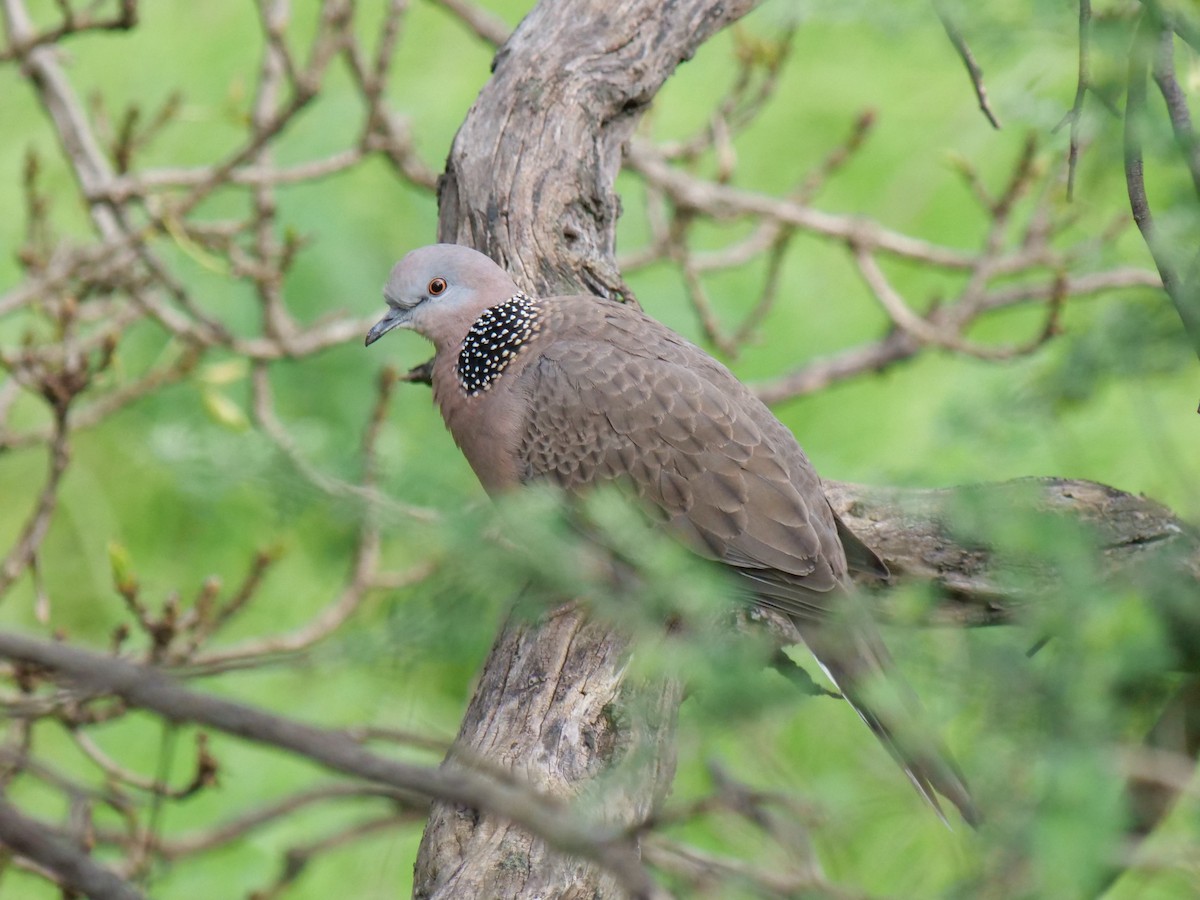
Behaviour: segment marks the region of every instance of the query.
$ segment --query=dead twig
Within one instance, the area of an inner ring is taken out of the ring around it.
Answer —
[[[947,11],[943,2],[934,1],[934,9],[953,47],[965,66],[975,92],[979,107],[993,128],[999,130],[1001,126],[997,116],[992,109],[983,80],[983,73],[957,24]]]

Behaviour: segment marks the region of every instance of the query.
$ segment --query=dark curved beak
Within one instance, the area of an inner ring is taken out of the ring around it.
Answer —
[[[383,318],[370,328],[365,338],[365,346],[369,346],[385,334],[395,328],[400,327],[407,327],[412,309],[396,307],[391,307]]]

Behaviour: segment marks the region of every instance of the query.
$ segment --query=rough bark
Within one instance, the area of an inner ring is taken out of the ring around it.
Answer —
[[[632,685],[624,680],[626,638],[590,621],[572,605],[566,605],[538,625],[512,623],[498,635],[447,765],[455,765],[455,756],[481,757],[552,797],[577,799],[590,821],[628,824],[646,819],[669,786],[674,770],[673,725],[680,694],[678,684]],[[479,814],[463,806],[443,803],[434,806],[416,864],[415,895],[422,897],[624,897],[612,873],[584,860],[565,856],[501,816]]]
[[[1007,520],[1032,527],[1037,519],[1054,519],[1065,527],[1086,529],[1097,547],[1099,564],[1112,576],[1131,574],[1145,561],[1164,561],[1186,570],[1185,576],[1200,580],[1200,536],[1169,509],[1149,499],[1093,482],[1054,478],[1027,478],[1013,481],[928,490],[880,488],[826,481],[825,489],[834,508],[853,530],[886,561],[895,579],[935,583],[942,601],[931,614],[937,623],[973,626],[1010,623],[1025,604],[1054,590],[1058,575],[964,537],[964,526],[972,511],[985,510],[992,528]],[[1187,657],[1196,656],[1200,636],[1185,620],[1177,634]],[[1027,585],[1024,591],[1014,587],[1014,572]]]
[[[439,240],[474,246],[501,262],[522,286],[541,294],[584,291],[631,300],[615,262],[615,224],[621,208],[614,187],[624,145],[651,99],[680,62],[687,60],[706,39],[753,8],[755,1],[562,0],[538,4],[494,58],[493,73],[456,136],[439,189]],[[457,748],[514,769],[556,797],[592,796],[600,820],[625,826],[643,820],[669,787],[674,767],[672,740],[679,685],[631,685],[624,680],[627,638],[590,622],[570,605],[537,626],[513,623],[497,638],[458,736]],[[610,874],[562,855],[508,822],[444,804],[433,811],[415,866],[415,897],[620,897]],[[595,779],[605,773],[602,792]]]
[[[681,0],[677,2],[581,0],[539,3],[499,51],[493,63],[494,76],[479,94],[456,138],[439,185],[439,240],[470,245],[497,259],[521,285],[546,293],[585,290],[604,296],[630,296],[615,263],[615,227],[621,204],[613,188],[625,144],[652,99],[679,63],[688,60],[706,39],[753,8],[758,0]]]

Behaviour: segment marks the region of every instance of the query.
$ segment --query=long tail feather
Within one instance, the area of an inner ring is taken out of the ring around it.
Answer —
[[[902,767],[917,790],[927,801],[944,823],[949,824],[938,798],[939,794],[957,807],[964,820],[973,827],[978,827],[982,818],[962,775],[941,742],[920,724],[921,714],[916,696],[894,670],[888,653],[870,626],[856,621],[854,629],[838,629],[836,635],[824,626],[809,620],[796,622],[805,641],[819,664],[847,701]],[[867,687],[874,682],[885,683],[896,696],[895,702],[877,710],[866,700]]]

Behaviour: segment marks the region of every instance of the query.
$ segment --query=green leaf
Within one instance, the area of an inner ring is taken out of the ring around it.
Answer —
[[[232,430],[241,431],[249,429],[250,425],[248,417],[239,405],[231,398],[225,394],[216,390],[209,389],[202,392],[204,407],[212,419],[219,424]]]

